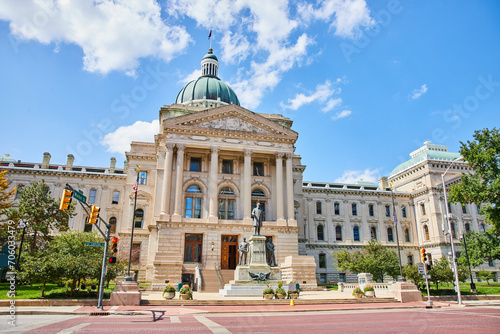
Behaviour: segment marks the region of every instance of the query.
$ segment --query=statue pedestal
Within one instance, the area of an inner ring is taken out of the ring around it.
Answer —
[[[275,289],[281,280],[280,268],[276,267],[270,267],[266,261],[266,237],[254,235],[249,238],[249,250],[248,254],[249,258],[249,265],[238,265],[235,270],[234,279],[225,285],[224,289],[219,290],[219,293],[224,296],[261,296],[264,289],[267,288],[266,282],[272,286]]]

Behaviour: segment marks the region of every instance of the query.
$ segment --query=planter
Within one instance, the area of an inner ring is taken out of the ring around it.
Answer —
[[[175,292],[165,292],[164,294],[163,292],[163,297],[166,299],[173,299],[175,296]]]
[[[298,293],[292,293],[291,295],[291,299],[298,299],[299,295]]]
[[[283,299],[287,296],[284,294],[276,294],[277,298],[279,299]]]
[[[188,294],[180,294],[180,299],[185,300],[191,299],[192,295]]]
[[[262,298],[267,299],[273,299],[274,295],[272,294],[266,294],[262,296],[264,297]]]
[[[363,293],[356,293],[353,295],[357,298],[362,298],[363,297]]]
[[[371,298],[375,297],[375,292],[373,291],[367,291],[366,290],[365,295],[367,298]]]

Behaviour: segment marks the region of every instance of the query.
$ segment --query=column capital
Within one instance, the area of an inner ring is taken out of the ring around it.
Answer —
[[[277,152],[275,153],[276,159],[282,159],[285,155],[285,153],[283,152]]]
[[[253,150],[249,149],[244,149],[244,151],[243,151],[245,156],[251,156],[253,152]]]
[[[175,146],[175,144],[173,143],[166,143],[166,144],[165,146],[167,150],[173,150],[173,149]]]
[[[175,147],[176,145],[178,151],[183,151],[186,147],[186,145],[184,144],[175,144]]]
[[[289,153],[284,153],[287,159],[292,159],[293,157],[293,153],[291,153],[287,152]]]
[[[214,155],[214,153],[218,153],[220,151],[220,147],[218,146],[211,146],[211,151]]]

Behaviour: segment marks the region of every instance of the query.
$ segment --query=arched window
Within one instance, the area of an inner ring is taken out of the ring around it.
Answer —
[[[323,225],[318,225],[317,228],[317,240],[320,241],[324,240],[324,229]]]
[[[116,225],[117,221],[116,217],[112,217],[109,219],[110,229],[110,233],[112,233],[112,234],[116,232]]]
[[[252,210],[256,207],[257,203],[260,203],[260,209],[262,212],[262,218],[264,222],[266,219],[266,201],[265,196],[266,198],[265,192],[261,189],[257,188],[252,190],[251,197],[252,195],[251,204],[251,210]]]
[[[23,184],[19,184],[18,186],[17,184],[15,198],[16,200],[21,198],[21,196],[25,186]]]
[[[359,228],[358,226],[354,226],[353,229],[353,233],[354,241],[360,241]]]
[[[482,222],[479,227],[480,232],[485,232],[486,231],[485,226],[484,222],[483,224]]]
[[[451,225],[451,234],[453,239],[456,239],[456,233],[455,224],[453,223],[449,224]]]
[[[409,230],[410,229],[406,228],[404,230],[405,241],[408,242],[412,241],[410,239],[410,235]]]
[[[389,242],[393,242],[394,241],[393,232],[393,231],[392,227],[388,227],[390,228],[387,228],[387,234],[388,240]]]
[[[338,241],[342,241],[342,230],[341,226],[336,226],[336,230],[335,228],[336,234],[336,240]]]
[[[229,187],[225,187],[220,190],[219,194],[218,205],[218,218],[221,219],[234,220],[235,200],[235,195],[233,190]]]
[[[371,227],[370,230],[370,234],[371,240],[377,240],[377,236],[376,229],[375,227]]]
[[[465,225],[465,232],[468,233],[470,232],[470,225],[471,224],[467,223]]]
[[[202,196],[202,192],[199,186],[195,185],[190,185],[186,191],[185,198],[185,218],[201,218]]]
[[[429,226],[425,225],[423,227],[424,230],[425,240],[428,240],[426,241],[430,240],[429,231],[428,227]]]
[[[144,210],[142,209],[138,209],[135,211],[134,220],[134,227],[137,228],[143,228],[144,214]]]

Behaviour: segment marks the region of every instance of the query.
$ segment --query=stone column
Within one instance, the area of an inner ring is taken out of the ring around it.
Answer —
[[[284,153],[280,152],[276,152],[276,181],[277,197],[276,201],[277,213],[277,225],[286,225],[286,222],[284,218],[284,207],[283,184],[283,159]]]
[[[217,200],[218,196],[217,189],[218,162],[218,152],[220,151],[220,147],[213,146],[211,149],[211,161],[209,175],[209,184],[208,188],[209,194],[209,222],[217,222]]]
[[[183,176],[184,154],[185,145],[176,144],[177,150],[176,174],[175,198],[174,207],[174,213],[172,217],[172,221],[180,222],[182,219],[181,211],[182,207],[183,192],[182,194]]]
[[[297,222],[295,218],[294,203],[293,177],[293,173],[292,164],[293,153],[287,153],[286,156],[287,160],[286,161],[286,180],[287,202],[287,217],[289,226],[297,226]]]
[[[244,152],[244,159],[243,182],[243,188],[242,186],[243,192],[242,196],[243,202],[243,222],[252,222],[251,215],[251,174],[252,170],[251,165],[251,158],[252,150],[246,149]]]
[[[170,213],[171,189],[172,160],[173,154],[173,149],[176,144],[170,143],[166,143],[166,151],[164,163],[164,177],[162,187],[162,191],[161,214],[164,215],[168,215],[164,218],[168,220]]]

